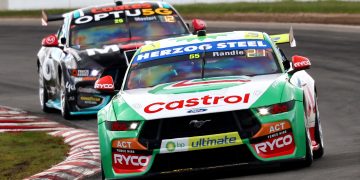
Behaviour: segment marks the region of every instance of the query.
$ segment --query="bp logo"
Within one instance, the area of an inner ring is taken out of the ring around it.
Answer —
[[[169,152],[173,152],[175,150],[176,146],[174,142],[171,141],[167,142],[166,147],[166,148]]]
[[[153,89],[149,91],[149,93],[156,94],[178,94],[187,93],[200,92],[214,90],[219,90],[225,88],[227,88],[240,85],[252,81],[247,77],[233,76],[235,77],[229,77],[223,78],[225,77],[206,78],[202,79],[186,80],[174,83],[169,83],[157,86]]]

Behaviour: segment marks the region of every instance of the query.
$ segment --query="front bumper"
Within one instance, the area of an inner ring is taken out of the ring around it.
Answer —
[[[68,102],[70,106],[70,114],[73,115],[95,115],[98,111],[104,107],[110,102],[111,98],[114,95],[106,94],[102,94],[98,91],[93,88],[95,83],[95,81],[74,81],[77,83],[73,86],[76,87],[70,91],[68,95]]]
[[[206,148],[195,148],[190,145],[195,139],[206,139],[211,142],[215,137],[218,140],[224,137],[231,138],[233,132],[229,133],[207,135],[195,137],[167,139],[161,141],[161,145],[145,144],[140,140],[141,130],[144,126],[142,123],[139,131],[130,131],[124,132],[108,131],[103,123],[99,124],[99,133],[101,152],[101,156],[106,178],[125,178],[173,172],[178,172],[198,170],[219,167],[248,164],[257,164],[301,159],[305,157],[306,152],[305,143],[305,128],[303,102],[296,101],[293,109],[288,112],[274,115],[262,116],[253,111],[254,116],[258,119],[261,124],[261,129],[251,136],[244,138],[241,132],[236,132],[240,135],[240,141],[236,140],[234,144],[227,146],[222,145],[210,146]],[[119,142],[131,144],[142,144],[146,148],[136,149],[130,146],[124,147]],[[183,142],[189,142],[185,147],[177,144]],[[174,147],[181,147],[174,151]],[[170,141],[174,143],[166,144]],[[198,141],[204,144],[204,141]]]

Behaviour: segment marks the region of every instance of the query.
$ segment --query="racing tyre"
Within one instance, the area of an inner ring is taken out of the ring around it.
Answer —
[[[61,109],[61,113],[63,117],[63,118],[68,120],[72,119],[72,116],[70,115],[70,111],[68,103],[68,97],[65,85],[64,77],[62,75],[61,78],[61,86],[60,95]]]
[[[42,111],[47,113],[51,111],[51,108],[47,107],[46,102],[47,104],[48,99],[48,95],[47,90],[46,91],[43,75],[43,73],[40,66],[39,69],[39,73],[38,71],[39,78],[38,76],[39,80],[39,96],[40,104]]]
[[[316,110],[315,129],[315,141],[319,144],[319,148],[316,150],[314,150],[313,155],[314,159],[317,159],[322,157],[324,153],[324,149],[323,136],[321,124],[320,120],[318,107],[317,96],[316,97],[316,102],[315,106]]]
[[[311,165],[313,161],[313,154],[310,135],[309,129],[306,128],[305,137],[306,135],[306,155],[304,160],[300,162],[299,166],[300,165],[302,167],[307,167],[311,166]]]
[[[101,179],[103,180],[107,179],[105,177],[105,175],[102,163],[101,164]]]

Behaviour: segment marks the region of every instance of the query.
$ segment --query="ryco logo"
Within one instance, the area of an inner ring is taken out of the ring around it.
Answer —
[[[156,102],[148,105],[144,108],[144,112],[147,113],[156,113],[161,111],[165,109],[168,110],[172,110],[181,109],[185,107],[195,107],[201,105],[201,106],[206,105],[216,105],[220,103],[232,104],[243,103],[248,103],[250,95],[249,93],[248,93],[243,96],[244,97],[236,95],[228,96],[217,96],[213,97],[209,95],[199,98],[191,98],[186,100],[182,100],[174,101],[168,103],[162,102]]]
[[[114,164],[119,164],[129,166],[140,166],[144,167],[148,165],[149,161],[149,158],[146,156],[127,155],[121,154],[114,154]]]
[[[103,90],[108,89],[110,89],[108,90],[114,89],[114,85],[112,84],[95,84],[95,89],[105,89]]]
[[[289,133],[288,135],[274,139],[271,141],[267,141],[260,143],[259,143],[255,145],[255,149],[258,154],[261,153],[267,153],[268,151],[272,151],[277,149],[282,148],[291,144],[292,144],[293,140],[292,136]]]
[[[295,68],[299,67],[310,66],[311,65],[310,61],[302,61],[294,63],[294,66]]]

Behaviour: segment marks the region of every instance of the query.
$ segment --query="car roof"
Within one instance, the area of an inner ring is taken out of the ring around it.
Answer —
[[[137,7],[137,5],[141,5],[139,6],[146,4],[154,8],[169,8],[173,9],[171,5],[169,3],[160,1],[134,1],[132,2],[123,2],[123,4],[121,5],[116,5],[115,3],[111,3],[96,5],[86,7],[77,9],[69,13],[72,14],[76,14],[80,13],[82,15],[90,15],[95,14],[91,11],[94,9],[105,10],[106,12],[110,12],[122,10],[137,9],[132,7]],[[110,9],[113,8],[112,10]]]

